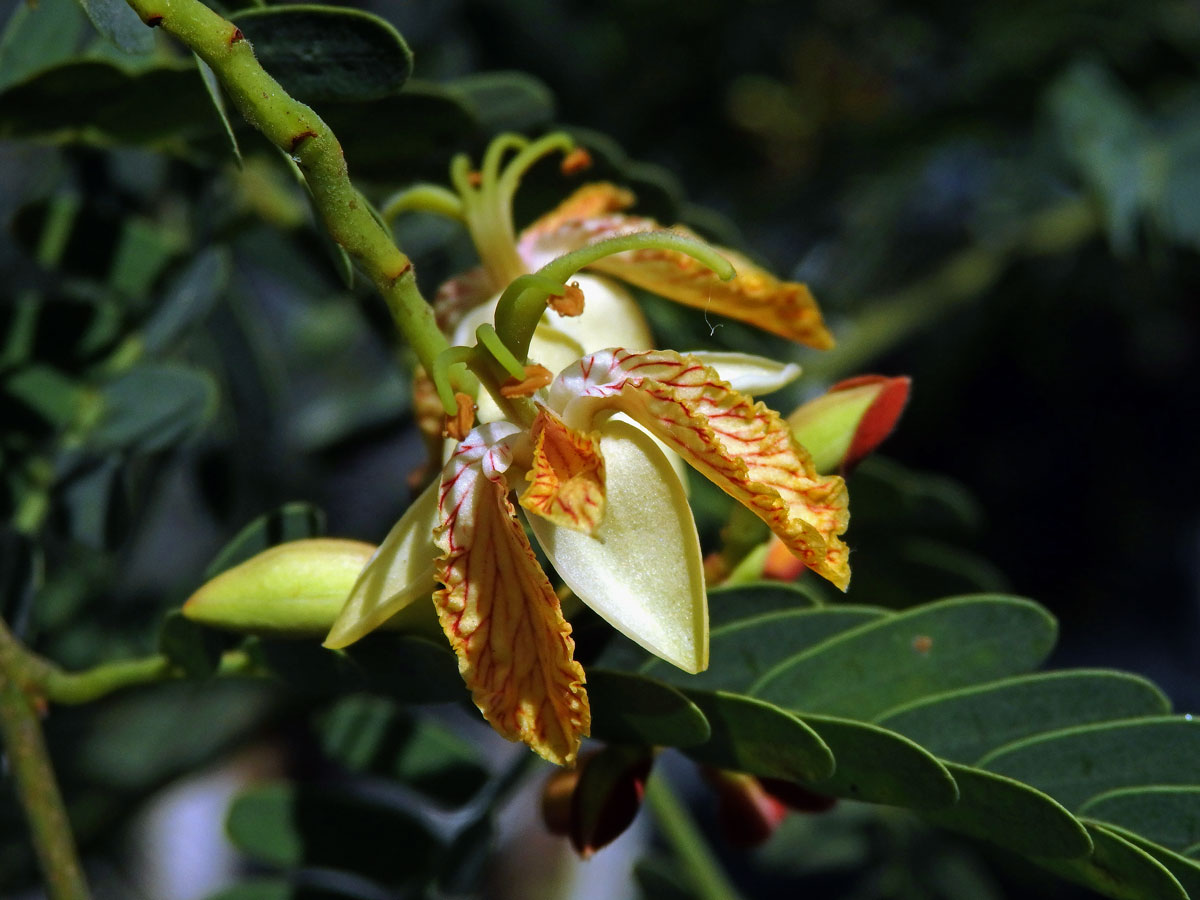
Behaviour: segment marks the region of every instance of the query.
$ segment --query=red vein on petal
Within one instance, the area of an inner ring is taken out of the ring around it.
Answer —
[[[558,599],[537,562],[511,505],[502,472],[507,466],[507,448],[485,447],[482,441],[461,447],[445,471],[439,503],[440,522],[433,536],[442,553],[436,565],[436,576],[444,586],[433,597],[441,624],[459,660],[459,668],[477,706],[497,731],[509,740],[525,741],[536,753],[557,764],[573,765],[581,740],[590,730],[590,716],[582,668],[574,659],[570,625],[563,619]]]

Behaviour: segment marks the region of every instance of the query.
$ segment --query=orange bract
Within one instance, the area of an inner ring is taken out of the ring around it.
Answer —
[[[539,412],[531,431],[534,444],[534,461],[527,477],[530,484],[519,500],[522,507],[558,525],[587,534],[592,532],[602,521],[605,507],[604,481],[605,471],[597,437],[572,431],[553,413],[543,407]]]

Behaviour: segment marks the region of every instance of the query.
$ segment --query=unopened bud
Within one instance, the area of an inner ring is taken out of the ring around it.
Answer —
[[[272,547],[213,578],[193,594],[184,605],[182,611],[185,617],[205,625],[242,632],[323,637],[337,617],[360,573],[376,549],[373,545],[351,540],[321,538],[292,541]]]
[[[717,821],[722,835],[729,844],[739,847],[753,847],[765,842],[787,815],[788,809],[784,803],[767,792],[757,778],[749,775],[705,767],[703,771],[704,776],[715,789],[718,797]]]
[[[653,753],[649,748],[611,745],[600,751],[581,758],[575,770],[556,772],[549,778],[543,791],[542,816],[551,833],[568,835],[574,848],[585,859],[619,837],[631,824],[641,807],[645,784],[653,762]]]
[[[911,382],[909,378],[867,375],[846,380],[834,385],[823,395],[799,407],[787,420],[796,439],[809,451],[819,472],[847,472],[872,451],[891,433],[902,413],[907,401]]]

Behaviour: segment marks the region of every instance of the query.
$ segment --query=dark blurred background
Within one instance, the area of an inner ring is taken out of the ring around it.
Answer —
[[[1196,671],[1200,590],[1200,306],[1200,4],[1185,0],[955,3],[847,2],[412,2],[362,5],[396,24],[416,53],[415,78],[448,85],[479,71],[512,70],[533,75],[514,110],[489,108],[486,91],[473,93],[479,117],[538,129],[565,124],[602,149],[600,174],[627,178],[649,209],[754,254],[779,273],[809,282],[826,311],[840,346],[825,356],[647,299],[651,319],[673,346],[738,346],[800,361],[809,376],[772,403],[785,412],[837,379],[866,371],[913,376],[912,401],[882,456],[851,477],[854,602],[902,606],[966,590],[999,589],[1038,599],[1061,619],[1061,644],[1050,664],[1122,667],[1156,679],[1183,712],[1200,705]],[[216,284],[204,328],[161,344],[207,376],[180,386],[195,416],[178,434],[129,431],[73,447],[43,491],[37,461],[49,434],[15,388],[5,402],[5,483],[7,516],[44,515],[50,535],[35,555],[19,534],[6,537],[4,578],[16,585],[45,565],[50,584],[39,610],[11,601],[9,613],[51,656],[73,667],[151,648],[162,615],[189,594],[217,550],[242,523],[292,500],[323,508],[330,533],[377,541],[407,502],[406,477],[419,463],[405,372],[370,290],[341,281],[336,256],[307,225],[303,199],[251,135],[239,133],[249,165],[235,173],[214,127],[196,144],[157,131],[169,109],[134,124],[151,149],[99,128],[62,147],[13,126],[13,102],[0,100],[0,208],[8,230],[0,254],[6,277],[5,332],[17,330],[19,299],[33,290],[59,304],[37,329],[37,353],[84,381],[151,317],[152,300]],[[451,149],[479,150],[489,128],[457,134],[441,110],[429,120],[447,128],[443,143],[416,148],[398,120],[314,101],[343,134],[352,171],[376,201],[416,177],[442,179]],[[461,236],[424,220],[398,224],[427,290],[470,258]],[[79,206],[54,278],[34,264],[65,186]],[[564,189],[551,170],[536,170],[520,200],[519,215],[530,219]],[[724,520],[699,486],[700,523],[711,540]],[[204,751],[163,761],[147,782],[161,783]],[[91,722],[66,720],[59,741],[98,731]],[[135,264],[122,276],[111,261],[126,240]],[[93,282],[124,292],[115,307]],[[66,769],[86,780],[101,764]],[[124,388],[144,400],[150,381]],[[235,706],[253,720],[255,697]],[[120,817],[98,805],[96,823]]]

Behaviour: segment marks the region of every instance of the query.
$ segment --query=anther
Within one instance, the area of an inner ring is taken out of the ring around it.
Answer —
[[[520,380],[511,378],[500,387],[500,392],[503,397],[510,398],[530,396],[537,390],[550,384],[554,376],[546,367],[537,364],[525,365],[525,378]]]
[[[470,431],[474,423],[475,415],[475,406],[473,398],[467,394],[459,392],[454,395],[457,411],[455,416],[446,415],[443,427],[443,436],[460,441],[464,439]]]
[[[552,294],[547,297],[547,304],[550,309],[563,316],[572,317],[580,315],[584,309],[584,294],[577,282],[573,282],[565,288],[564,294]]]
[[[582,147],[576,147],[564,156],[560,168],[563,175],[573,175],[588,169],[592,166],[593,161],[587,150]]]

